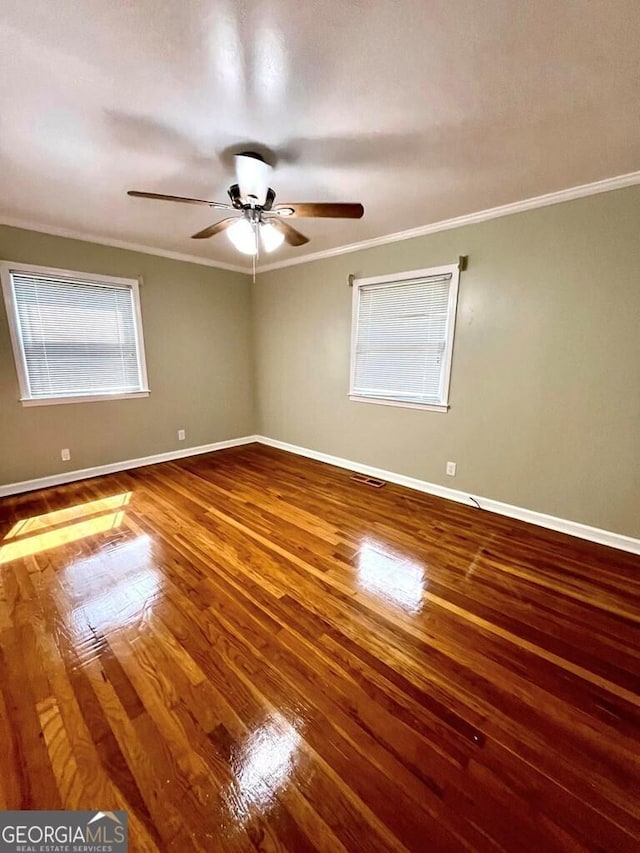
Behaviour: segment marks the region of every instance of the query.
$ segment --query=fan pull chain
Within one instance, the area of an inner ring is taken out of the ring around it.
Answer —
[[[253,222],[255,238],[256,252],[252,257],[252,278],[254,285],[256,278],[256,262],[258,258],[260,246],[259,239],[258,222]]]

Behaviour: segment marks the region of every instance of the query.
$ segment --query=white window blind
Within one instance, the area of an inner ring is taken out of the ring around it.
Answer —
[[[9,309],[23,400],[64,400],[70,398],[118,397],[147,392],[139,313],[137,282],[133,281],[63,275],[26,269],[9,269]]]
[[[361,280],[354,283],[357,291],[354,295],[354,329],[351,398],[440,407],[447,406],[449,378],[458,276],[457,268],[418,271],[410,276],[403,274],[401,278],[385,277],[381,279]]]

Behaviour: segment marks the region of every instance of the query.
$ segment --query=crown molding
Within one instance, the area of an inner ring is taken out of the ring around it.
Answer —
[[[302,255],[269,264],[256,266],[256,272],[261,273],[363,250],[493,219],[640,184],[640,170],[625,174],[487,209],[357,242]],[[140,244],[106,238],[93,234],[82,233],[74,230],[47,225],[8,216],[0,215],[0,224],[51,235],[164,257],[175,260],[251,275],[251,268],[244,267]]]
[[[140,244],[106,238],[97,235],[78,232],[72,229],[60,228],[56,226],[44,225],[34,222],[8,216],[0,215],[0,225],[4,225],[55,236],[78,240],[111,247],[148,254],[180,261],[251,275],[251,269],[204,258],[157,248]]]
[[[256,272],[260,273],[327,258],[410,239],[535,209],[640,184],[640,170],[630,173],[542,195],[417,227],[349,244],[299,256],[270,264],[257,266]]]

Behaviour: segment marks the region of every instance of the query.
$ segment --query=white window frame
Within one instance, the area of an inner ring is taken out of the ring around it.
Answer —
[[[150,393],[148,383],[138,280],[27,264],[2,261],[0,265],[0,276],[8,321],[13,354],[17,372],[20,392],[20,402],[27,407],[148,397]],[[10,273],[31,273],[99,285],[116,285],[131,288],[134,306],[134,322],[136,337],[138,363],[142,387],[140,391],[125,393],[107,393],[70,396],[34,397],[30,396],[30,389],[24,349],[18,318],[16,301]]]
[[[380,276],[353,279],[351,354],[349,398],[352,401],[439,412],[447,412],[449,408],[449,394],[456,316],[460,271],[459,264],[452,264]],[[434,276],[439,276],[451,274],[445,344],[443,353],[444,369],[440,400],[439,404],[412,402],[385,397],[365,396],[354,392],[356,361],[356,347],[358,336],[358,320],[361,289],[366,286],[400,286],[407,281]]]

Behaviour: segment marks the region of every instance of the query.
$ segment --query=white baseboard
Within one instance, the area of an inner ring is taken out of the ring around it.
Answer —
[[[0,497],[46,488],[80,480],[118,472],[134,468],[165,462],[251,443],[258,440],[256,436],[247,436],[241,438],[222,441],[210,444],[170,451],[145,457],[117,462],[99,466],[60,473],[49,476],[0,486]]]
[[[479,504],[482,509],[593,542],[636,554],[640,554],[640,539],[631,537],[523,508],[480,496],[471,496],[467,493],[441,485],[432,483],[328,454],[262,436],[255,436],[254,440],[267,445],[339,467],[350,470],[443,498],[472,506]]]
[[[0,497],[8,496],[144,466],[151,465],[256,442],[390,482],[412,489],[471,506],[479,504],[481,509],[635,554],[640,554],[640,539],[612,532],[479,496],[471,496],[465,492],[339,457],[258,435],[244,437],[137,458],[79,470],[65,472],[49,476],[0,486]]]

